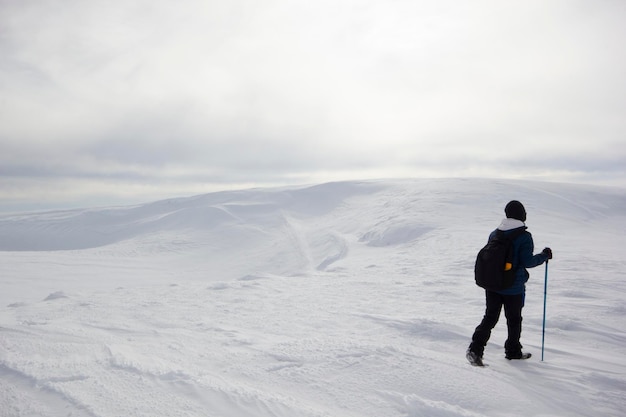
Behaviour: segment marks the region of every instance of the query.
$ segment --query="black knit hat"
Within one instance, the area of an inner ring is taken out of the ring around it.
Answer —
[[[525,222],[526,220],[526,212],[524,206],[518,200],[513,200],[508,203],[505,208],[505,213],[507,218],[516,219]]]

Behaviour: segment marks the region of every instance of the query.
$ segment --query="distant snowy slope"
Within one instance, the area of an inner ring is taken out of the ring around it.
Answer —
[[[342,182],[311,186],[222,192],[133,206],[0,215],[0,417],[39,416],[107,417],[111,416],[330,417],[621,416],[626,408],[626,325],[624,321],[626,292],[626,191],[621,189],[524,181],[451,179]],[[504,205],[512,198],[524,202],[537,251],[550,245],[556,255],[549,268],[546,362],[540,362],[544,266],[532,269],[527,291],[522,342],[534,358],[524,363],[505,361],[501,350],[507,332],[503,316],[486,351],[487,369],[468,366],[463,356],[473,330],[483,315],[484,296],[473,280],[473,257],[502,218]]]
[[[139,206],[59,211],[29,214],[0,216],[0,250],[13,251],[51,251],[95,248],[155,233],[175,231],[185,232],[190,231],[210,233],[214,230],[235,225],[245,225],[257,223],[261,226],[272,226],[283,210],[306,215],[320,215],[331,210],[354,194],[367,194],[380,187],[363,183],[342,183],[311,187],[301,190],[269,190],[221,192],[199,196],[160,201]]]
[[[220,228],[238,226],[274,227],[290,216],[312,218],[351,210],[358,215],[361,238],[372,245],[394,244],[418,235],[445,215],[447,222],[490,224],[501,215],[501,207],[510,199],[520,199],[528,206],[530,223],[564,221],[563,225],[599,221],[626,213],[626,199],[622,190],[587,186],[517,181],[457,180],[400,181],[383,181],[331,183],[298,189],[275,189],[223,192],[192,197],[166,200],[137,206],[60,211],[14,215],[0,215],[0,251],[47,251],[85,249],[99,247],[156,233],[173,232],[219,233]],[[380,216],[388,214],[390,210],[381,210],[381,204],[396,209],[391,216],[416,219],[421,213],[427,215],[422,224],[406,225],[391,218],[381,221]],[[383,224],[387,229],[379,230]]]

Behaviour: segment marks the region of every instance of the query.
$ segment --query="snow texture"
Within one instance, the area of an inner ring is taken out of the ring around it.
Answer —
[[[626,407],[626,273],[626,192],[621,189],[547,183],[486,180],[391,180],[324,184],[311,187],[233,191],[163,201],[137,206],[4,215],[0,217],[0,416],[145,417],[196,416],[219,417],[347,417],[622,416]],[[556,255],[549,265],[545,361],[540,361],[545,266],[532,269],[527,288],[522,344],[534,356],[528,361],[505,361],[502,347],[507,334],[503,316],[484,354],[489,368],[471,367],[464,356],[471,334],[483,315],[484,296],[473,280],[473,262],[489,233],[501,222],[505,203],[517,198],[525,204],[537,251],[549,245]]]

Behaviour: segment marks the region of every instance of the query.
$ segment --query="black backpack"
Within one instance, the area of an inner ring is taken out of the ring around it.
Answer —
[[[475,280],[477,285],[488,290],[497,291],[507,289],[513,285],[515,278],[515,272],[512,266],[513,251],[512,246],[513,240],[524,232],[526,228],[522,227],[509,233],[497,229],[494,235],[484,247],[478,253],[475,264]]]

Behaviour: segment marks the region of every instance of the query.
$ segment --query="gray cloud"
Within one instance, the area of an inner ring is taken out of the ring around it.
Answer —
[[[521,176],[603,182],[597,178],[616,177],[610,183],[626,184],[623,172],[626,98],[626,57],[623,51],[625,5],[619,1],[583,2],[513,2],[481,1],[470,4],[450,1],[395,2],[343,0],[314,2],[273,0],[262,2],[235,0],[227,2],[185,0],[178,2],[135,0],[113,5],[108,1],[0,2],[0,165],[0,199],[16,199],[14,184],[47,183],[50,190],[89,189],[91,195],[126,195],[131,189],[144,196],[160,196],[173,191],[202,192],[214,186],[263,185],[372,176],[510,175]],[[58,192],[57,200],[72,199],[71,191]],[[32,199],[40,198],[40,188],[35,188]]]

